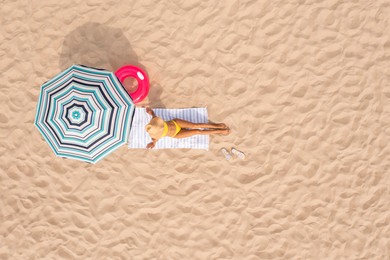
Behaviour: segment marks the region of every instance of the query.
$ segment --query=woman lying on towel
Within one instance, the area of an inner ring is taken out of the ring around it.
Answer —
[[[166,122],[161,118],[156,116],[152,109],[148,106],[145,111],[152,116],[151,121],[145,126],[146,130],[152,138],[152,142],[150,142],[147,146],[148,149],[152,149],[155,145],[158,140],[166,136],[173,138],[184,138],[189,137],[195,135],[201,135],[218,134],[227,135],[230,133],[230,129],[223,123],[207,123],[209,124],[201,123],[194,123],[187,121],[179,119],[174,119]]]

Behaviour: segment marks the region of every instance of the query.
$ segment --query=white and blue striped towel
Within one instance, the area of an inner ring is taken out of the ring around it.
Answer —
[[[128,149],[142,148],[145,149],[147,144],[152,141],[148,133],[146,132],[145,127],[150,121],[152,117],[146,113],[146,108],[136,108],[135,110],[131,128],[128,141]],[[186,108],[184,109],[153,109],[156,115],[167,121],[177,118],[189,121],[195,123],[208,123],[208,114],[206,108]],[[202,149],[209,150],[209,135],[197,135],[186,138],[175,138],[165,137],[159,140],[156,144],[155,149],[185,148],[194,149]]]

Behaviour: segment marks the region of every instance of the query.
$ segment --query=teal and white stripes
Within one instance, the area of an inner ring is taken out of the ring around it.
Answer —
[[[94,163],[102,158],[126,142],[130,130],[132,117],[134,112],[134,105],[129,95],[114,74],[108,71],[78,65],[74,65],[42,85],[38,103],[35,124],[57,156],[77,159]]]

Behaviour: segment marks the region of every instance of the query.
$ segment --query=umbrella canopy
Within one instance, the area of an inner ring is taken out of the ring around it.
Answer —
[[[128,136],[134,111],[134,104],[125,89],[115,75],[111,72],[104,70],[87,67],[80,65],[74,65],[42,85],[36,113],[35,124],[57,156],[71,158],[94,163],[116,149],[127,141]]]

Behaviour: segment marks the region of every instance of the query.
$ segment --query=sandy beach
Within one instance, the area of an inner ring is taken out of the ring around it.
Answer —
[[[225,259],[248,260],[273,259],[390,259],[390,2],[386,0],[321,1],[309,0],[275,1],[186,1],[182,0],[152,1],[73,0],[0,1],[0,69],[1,73],[0,90],[0,260],[37,259],[181,259]],[[145,68],[151,81],[150,95],[140,105],[170,108],[207,107],[210,121],[227,123],[232,130],[229,136],[210,136],[210,151],[182,149],[160,150],[133,150],[123,146],[95,165],[56,157],[33,123],[41,85],[72,64],[82,64],[114,71],[127,63]],[[246,160],[226,161],[219,150],[234,147],[246,153]]]

